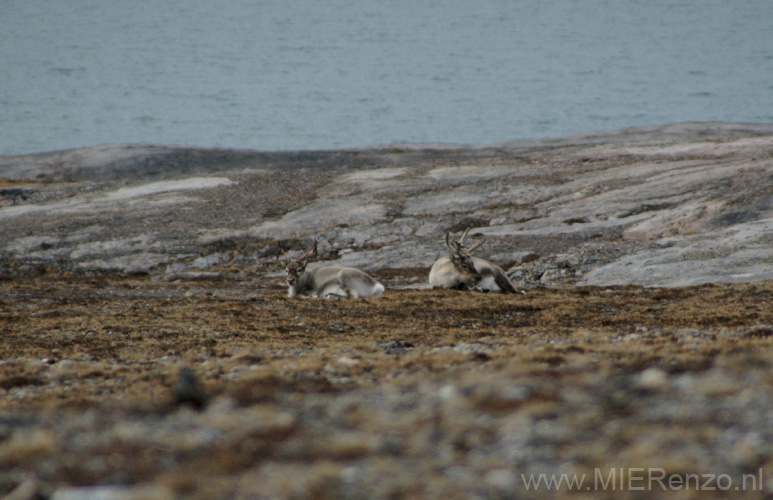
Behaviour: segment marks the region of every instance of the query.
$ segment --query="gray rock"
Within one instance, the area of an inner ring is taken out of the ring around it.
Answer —
[[[13,190],[12,200],[0,205],[0,273],[23,274],[45,269],[94,273],[182,273],[257,266],[258,274],[268,272],[281,239],[297,251],[318,239],[322,261],[372,270],[427,268],[446,252],[442,242],[445,231],[483,233],[489,241],[476,254],[508,267],[511,278],[521,286],[566,284],[674,286],[716,281],[747,281],[773,278],[773,196],[771,192],[773,125],[688,123],[537,141],[518,141],[492,146],[438,149],[402,146],[331,152],[272,153],[119,145],[19,157],[0,157],[3,176],[25,187],[24,196]],[[539,258],[524,263],[524,256],[535,254]]]

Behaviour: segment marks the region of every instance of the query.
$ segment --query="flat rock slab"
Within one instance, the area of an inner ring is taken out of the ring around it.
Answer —
[[[408,286],[446,252],[441,242],[446,231],[484,233],[488,241],[476,254],[501,264],[519,285],[552,284],[679,286],[706,282],[753,281],[773,278],[773,125],[688,123],[538,141],[522,141],[470,148],[455,146],[399,146],[341,151],[276,153],[132,145],[103,146],[79,150],[0,158],[0,273],[11,275],[55,271],[138,273],[158,275],[206,272],[252,272],[275,280],[271,264],[281,241],[289,252],[302,250],[316,238],[324,261],[356,266],[377,273],[411,270],[395,277],[394,286]]]

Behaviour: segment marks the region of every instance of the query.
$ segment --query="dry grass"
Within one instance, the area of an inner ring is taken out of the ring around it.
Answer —
[[[344,479],[355,468],[371,474],[350,481],[383,482],[367,490],[374,497],[453,494],[444,467],[467,467],[475,474],[492,473],[485,495],[520,491],[498,470],[533,470],[571,461],[580,469],[649,463],[682,474],[696,466],[690,451],[671,453],[674,442],[702,446],[699,465],[716,466],[724,420],[716,415],[694,426],[678,418],[646,419],[638,397],[652,398],[647,407],[669,407],[676,381],[687,375],[708,381],[698,387],[715,404],[752,389],[770,397],[773,332],[773,282],[658,289],[627,287],[532,289],[525,296],[426,290],[389,290],[382,298],[354,300],[288,300],[275,285],[264,291],[239,281],[159,283],[146,278],[92,278],[41,276],[0,283],[0,410],[7,422],[27,422],[22,426],[0,423],[0,461],[13,472],[0,477],[0,493],[10,490],[22,470],[41,479],[41,495],[63,484],[162,482],[180,497],[203,498],[210,492],[246,497],[244,489],[257,488],[269,496],[289,480],[304,485],[297,497],[353,496]],[[528,422],[561,422],[578,434],[552,446],[556,456],[512,461],[497,451],[500,441]],[[191,367],[211,399],[210,407],[199,418],[177,405],[173,390],[182,366]],[[771,465],[773,458],[762,452],[735,466],[737,472]],[[80,444],[79,461],[68,462],[81,435],[93,435],[91,444]],[[219,435],[215,443],[195,433],[203,428]],[[611,420],[620,423],[616,431],[596,431]],[[688,412],[704,412],[694,402],[682,401]],[[750,374],[767,374],[751,388]],[[191,435],[182,434],[176,425],[191,425]],[[165,435],[145,435],[156,428],[169,430]],[[93,425],[77,423],[90,413]],[[656,371],[645,379],[642,370],[654,367]],[[772,430],[765,426],[755,431],[764,436]],[[449,457],[437,455],[450,445]]]

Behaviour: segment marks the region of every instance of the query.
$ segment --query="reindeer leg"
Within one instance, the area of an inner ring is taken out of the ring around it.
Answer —
[[[510,281],[506,274],[502,273],[495,273],[494,277],[497,285],[504,293],[518,293],[518,291],[513,285]]]

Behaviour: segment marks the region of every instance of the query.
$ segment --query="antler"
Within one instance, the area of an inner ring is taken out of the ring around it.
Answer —
[[[484,236],[479,233],[478,233],[474,236],[480,236],[480,241],[471,247],[466,250],[471,253],[473,251],[485,243],[485,236]]]
[[[482,238],[481,240],[469,248],[464,248],[464,241],[468,234],[470,228],[467,228],[457,242],[451,239],[450,238],[450,232],[446,233],[445,241],[446,245],[450,250],[454,252],[465,251],[468,253],[470,253],[482,245],[485,241],[485,237],[479,233],[477,233],[473,236]]]
[[[309,255],[313,253],[314,256],[318,255],[317,254],[317,243],[316,239],[315,239],[311,248],[299,259],[297,260],[301,261],[306,260]]]
[[[283,254],[289,263],[290,259],[291,260],[290,258],[284,250],[279,242],[278,247],[282,255]],[[279,251],[276,255],[275,265],[277,263],[279,263],[280,254]]]
[[[460,249],[460,244],[456,241],[450,238],[450,232],[446,232],[445,237],[445,244],[447,248],[452,254],[457,254]]]
[[[299,262],[305,260],[310,254],[317,255],[317,243],[315,239],[312,246],[301,258],[297,259]],[[290,256],[285,252],[280,243],[278,247],[282,255],[287,259],[288,263],[292,260]],[[276,262],[279,262],[280,253],[277,253]]]

